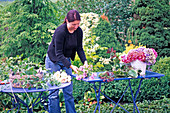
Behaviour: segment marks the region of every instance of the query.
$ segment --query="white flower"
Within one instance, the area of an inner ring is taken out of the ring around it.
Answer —
[[[110,64],[108,63],[112,60],[110,59],[104,59],[103,63],[106,64]]]
[[[60,76],[60,71],[58,71],[54,73],[53,78],[57,80],[59,80]]]
[[[67,77],[67,82],[71,82],[71,76],[69,74]]]
[[[97,49],[99,46],[99,44],[95,43],[97,44],[93,46],[94,50],[98,50]]]
[[[59,81],[62,83],[63,83],[67,82],[67,78],[63,78]]]
[[[96,41],[98,41],[100,38],[101,37],[96,37]]]
[[[64,71],[60,70],[60,71],[55,72],[53,76],[52,75],[52,79],[54,79],[62,83],[69,82],[71,81],[71,76],[70,75],[66,75],[68,74]]]

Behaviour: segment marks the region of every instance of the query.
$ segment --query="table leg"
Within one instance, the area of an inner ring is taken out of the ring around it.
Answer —
[[[13,109],[17,107],[18,107],[18,109],[17,113],[19,112],[20,108],[20,103],[22,103],[25,107],[26,105],[28,113],[33,113],[33,107],[40,103],[42,104],[42,102],[46,100],[47,98],[48,100],[48,96],[49,96],[56,91],[56,90],[52,92],[52,93],[47,96],[45,95],[46,96],[42,96],[43,92],[40,93],[37,98],[34,102],[30,108],[23,100],[22,100],[14,93],[12,96],[10,93],[6,93],[11,97],[13,104],[14,108],[11,109],[7,112],[9,112]],[[48,111],[45,107],[43,103],[43,105],[46,111]]]
[[[127,86],[125,91],[124,91],[122,95],[116,104],[111,111],[111,113],[112,113],[115,108],[123,97],[125,93],[129,87],[130,86]],[[129,113],[128,111],[124,109],[125,111]]]
[[[96,113],[97,107],[99,111],[99,113],[100,113],[100,102],[99,104],[100,98],[100,92],[101,86],[101,82],[99,82],[99,89],[97,90],[95,83],[94,81],[93,85],[94,83],[94,88],[96,96],[97,102],[97,103],[94,113]],[[97,91],[98,91],[98,92],[97,93]]]
[[[17,113],[18,113],[18,112],[20,108],[20,104],[18,102],[16,103],[14,99],[11,97],[11,103],[12,101],[13,108],[7,111],[9,112],[6,113],[8,113],[12,110],[18,107],[18,109]]]
[[[45,93],[43,92],[41,92],[38,96],[37,98],[32,105],[32,107],[33,107],[39,104],[40,102],[42,106],[43,105],[45,110],[48,111],[46,107],[43,103],[47,98],[45,97],[47,97]],[[39,98],[39,102],[38,100]]]
[[[43,102],[48,99],[49,96],[53,94],[56,90],[52,91],[49,95],[45,96],[47,95],[43,92],[40,93],[36,100],[33,104],[35,106],[40,103],[43,105],[45,110],[49,112],[45,105],[44,106]],[[37,100],[40,98],[40,100],[38,102]],[[43,96],[43,94],[44,94],[44,95]]]
[[[142,81],[144,80],[142,79],[141,79],[138,86],[138,90],[137,90],[134,98],[133,93],[130,80],[129,79],[129,84],[130,88],[133,101],[134,104],[133,109],[133,113],[135,113],[135,107],[138,113],[140,113],[138,108],[136,104],[136,99],[140,89]]]
[[[14,105],[15,106],[16,105],[15,109],[17,107],[18,107],[18,109],[17,113],[19,112],[20,108],[20,103],[21,103],[27,107],[27,109],[28,113],[33,113],[32,108],[28,108],[30,107],[22,100],[16,95],[15,94],[15,93],[12,95],[8,93],[7,93],[10,97],[11,95],[11,97],[14,103],[13,103]],[[15,108],[11,108],[13,109],[10,109],[8,112],[10,111]],[[16,101],[16,104],[14,104],[15,103]],[[16,99],[16,100],[15,101],[15,99]]]
[[[117,104],[117,106],[118,106],[124,110],[124,111],[129,112],[127,110],[118,104],[110,98],[107,96],[102,92],[101,91],[102,96],[103,94],[104,96],[115,104]]]

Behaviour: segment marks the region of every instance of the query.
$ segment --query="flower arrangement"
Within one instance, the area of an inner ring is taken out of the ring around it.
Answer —
[[[61,83],[71,82],[71,76],[70,75],[66,75],[68,74],[64,71],[60,70],[61,71],[58,71],[54,73],[52,78],[56,80]]]
[[[77,80],[81,80],[87,78],[91,80],[94,79],[95,76],[96,78],[97,74],[96,72],[93,72],[93,66],[91,65],[86,66],[88,67],[82,66],[80,66],[78,70],[79,70],[78,75],[76,77]]]
[[[132,49],[125,55],[121,56],[122,60],[121,61],[125,63],[129,63],[134,61],[137,60],[147,63],[149,65],[153,65],[156,61],[157,56],[157,52],[152,48],[150,48],[140,47],[136,49]]]

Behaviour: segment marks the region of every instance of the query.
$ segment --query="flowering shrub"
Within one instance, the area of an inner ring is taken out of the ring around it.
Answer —
[[[62,70],[55,72],[53,75],[53,79],[57,80],[57,81],[62,83],[71,82],[71,76],[70,75],[66,75],[68,74],[64,71],[60,71]]]
[[[94,79],[95,76],[96,78],[97,74],[96,72],[93,72],[93,66],[91,65],[87,66],[89,67],[80,66],[79,69],[78,75],[76,77],[77,80],[79,80],[87,78],[91,80]]]
[[[157,56],[157,52],[152,48],[147,48],[142,47],[135,49],[131,49],[128,53],[127,55],[124,55],[120,58],[122,58],[122,62],[127,63],[134,62],[132,61],[139,60],[145,62],[149,65],[153,65],[156,61]]]
[[[91,29],[97,27],[99,19],[99,15],[95,13],[89,12],[91,13],[82,13],[80,14],[81,18],[80,26],[83,31],[83,36],[84,42],[83,40],[84,44],[85,44],[91,41],[90,35],[91,33]]]

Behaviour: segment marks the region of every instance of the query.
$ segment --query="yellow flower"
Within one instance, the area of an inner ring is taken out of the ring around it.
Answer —
[[[139,46],[134,46],[136,45],[130,44],[128,47],[128,44],[125,44],[126,49],[123,53],[123,54],[127,54],[131,49],[136,49],[142,47],[146,48],[146,46],[144,46],[139,43]],[[129,40],[128,42],[130,42]]]

